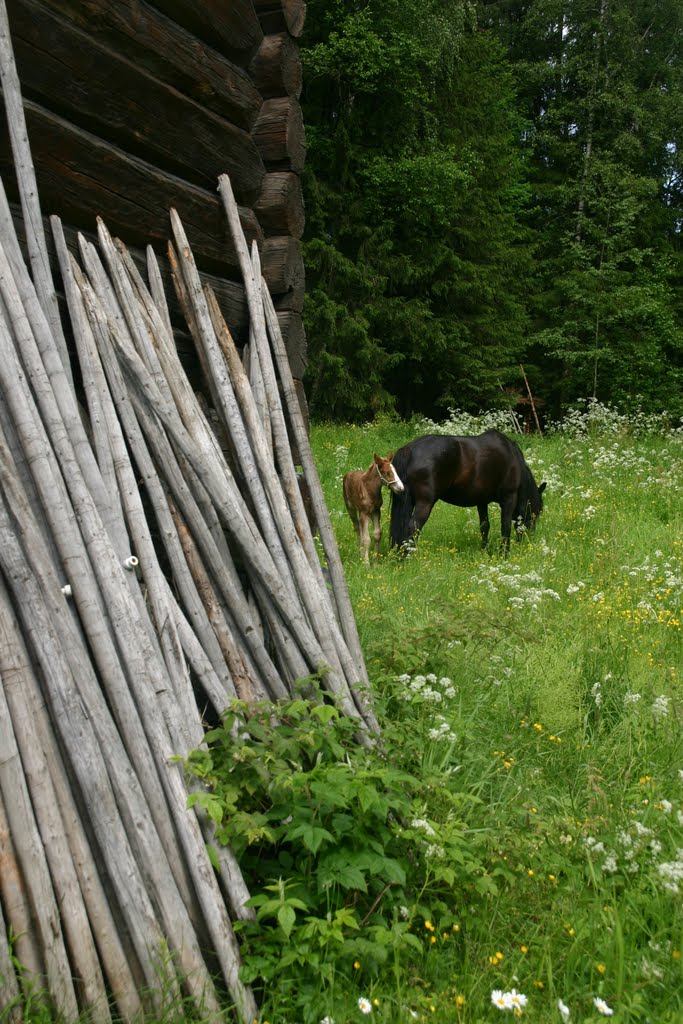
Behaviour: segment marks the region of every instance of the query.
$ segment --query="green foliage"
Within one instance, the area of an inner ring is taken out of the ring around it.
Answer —
[[[602,1020],[593,1000],[602,998],[620,1022],[679,1021],[682,1013],[683,920],[680,911],[683,835],[681,631],[683,627],[683,482],[683,437],[664,417],[634,415],[587,402],[541,437],[518,438],[537,478],[548,480],[547,505],[535,531],[514,547],[508,559],[480,551],[476,512],[437,505],[412,557],[395,559],[384,545],[380,559],[368,568],[358,558],[354,534],[341,498],[340,474],[376,449],[389,450],[420,431],[475,432],[496,418],[475,422],[462,415],[440,424],[378,422],[359,428],[313,427],[313,443],[341,549],[391,764],[421,780],[428,795],[417,817],[443,822],[447,803],[468,826],[468,840],[479,842],[486,873],[432,901],[419,931],[430,954],[402,966],[398,979],[382,971],[374,987],[357,990],[379,998],[371,1020],[394,1021],[398,1003],[428,1018],[471,1024],[502,1019],[490,998],[493,990],[524,992],[529,1001],[523,1016],[543,1024],[559,1021],[557,1001],[561,997],[575,1020]],[[361,1019],[345,1012],[331,995],[325,1011],[337,1020]]]
[[[305,177],[307,298],[304,312],[310,356],[306,382],[313,419],[362,419],[384,413],[442,415],[450,406],[474,412],[525,392],[519,364],[523,362],[534,392],[555,417],[581,396],[622,403],[637,394],[647,408],[682,412],[683,332],[681,224],[683,220],[683,8],[675,0],[596,4],[585,0],[499,0],[483,3],[358,3],[354,0],[312,0],[302,45],[304,88],[302,100],[309,144]]]
[[[256,914],[256,922],[239,924],[244,961],[243,977],[258,989],[267,1009],[289,1004],[306,1021],[319,1021],[345,977],[352,993],[358,978],[376,979],[388,962],[394,971],[423,956],[423,942],[416,937],[412,921],[416,914],[429,918],[437,908],[445,921],[454,892],[478,894],[493,886],[484,867],[481,844],[467,835],[465,813],[476,805],[448,785],[440,785],[439,801],[424,820],[423,810],[436,783],[437,764],[420,778],[411,770],[422,765],[429,740],[399,761],[392,752],[391,732],[383,736],[381,749],[358,745],[358,725],[318,696],[275,704],[233,704],[220,727],[207,734],[207,746],[193,753],[187,763],[190,770],[207,784],[209,790],[191,796],[215,820],[217,841],[230,845],[240,860]],[[448,771],[448,758],[440,757],[438,771]]]
[[[516,374],[526,326],[520,283],[530,265],[519,218],[526,196],[515,151],[511,80],[495,39],[471,33],[467,5],[451,0],[450,4],[392,4],[314,3],[308,6],[308,42],[303,42],[305,92],[302,98],[309,142],[306,174],[307,228],[304,247],[307,273],[306,325],[309,345],[308,396],[314,417],[359,419],[382,412],[444,409],[456,400],[467,403],[500,401],[500,387]]]

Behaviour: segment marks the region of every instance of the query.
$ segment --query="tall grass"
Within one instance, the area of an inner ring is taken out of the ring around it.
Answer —
[[[615,1021],[683,1022],[683,754],[681,736],[683,581],[683,435],[658,420],[630,420],[595,406],[579,411],[544,437],[518,437],[536,479],[548,481],[544,513],[536,529],[502,557],[497,546],[498,519],[492,517],[490,551],[480,551],[477,512],[437,504],[413,555],[405,559],[388,551],[388,499],[380,559],[368,567],[359,560],[355,534],[343,508],[340,480],[345,470],[368,466],[374,451],[385,455],[421,432],[475,433],[488,423],[455,416],[446,424],[381,422],[361,427],[313,426],[312,440],[342,554],[363,645],[394,755],[405,745],[407,759],[433,779],[434,807],[425,802],[423,819],[440,818],[439,781],[457,779],[471,844],[486,843],[485,884],[454,887],[450,901],[441,894],[425,920],[425,901],[407,908],[414,931],[425,945],[424,959],[403,982],[404,1004],[397,1009],[393,980],[377,971],[358,976],[358,993],[377,997],[374,1019],[495,1020],[501,1012],[521,1013],[535,1021],[589,1021],[612,1015]],[[424,694],[443,676],[452,681],[453,696],[426,700]],[[524,995],[516,1010],[508,994],[513,990]]]
[[[477,1024],[517,1015],[539,1023],[611,1019],[632,1024],[683,1023],[683,742],[681,737],[683,584],[683,434],[657,419],[631,418],[589,404],[541,437],[518,438],[537,480],[548,481],[544,512],[536,528],[502,558],[493,508],[490,550],[480,550],[477,512],[438,504],[409,558],[388,551],[388,499],[380,558],[363,565],[342,499],[341,476],[425,432],[473,433],[502,420],[452,415],[446,423],[380,421],[362,427],[315,425],[311,437],[347,576],[382,730],[382,745],[372,752],[358,745],[354,725],[329,708],[299,700],[279,709],[238,707],[192,763],[212,787],[211,808],[220,836],[238,852],[259,919],[241,928],[246,980],[257,988],[266,1024],[438,1021],[444,1024]],[[172,1008],[165,1019],[184,1020],[183,1007]]]

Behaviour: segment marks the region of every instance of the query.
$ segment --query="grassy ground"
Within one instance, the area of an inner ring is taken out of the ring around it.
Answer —
[[[240,729],[227,728],[198,766],[215,784],[215,806],[226,809],[220,831],[239,856],[260,920],[242,930],[246,981],[255,984],[263,1010],[261,1024],[401,1024],[412,1021],[475,1024],[517,1015],[542,1024],[612,1020],[632,1024],[683,1024],[683,743],[681,738],[683,582],[683,434],[596,409],[591,417],[577,414],[552,434],[519,439],[536,479],[548,481],[544,513],[537,528],[502,558],[497,543],[499,520],[492,509],[491,549],[481,552],[476,511],[437,506],[410,558],[398,557],[388,549],[388,495],[380,559],[364,566],[342,501],[341,476],[423,432],[476,433],[489,423],[457,417],[443,425],[382,422],[360,427],[316,425],[311,437],[345,567],[382,730],[382,747],[371,752],[358,747],[354,724],[299,702],[285,709],[240,710]],[[163,1024],[186,1020],[182,1006],[170,1006]]]
[[[421,757],[422,771],[462,794],[468,840],[484,860],[487,883],[455,880],[449,897],[441,888],[433,904],[419,896],[405,910],[425,949],[402,982],[401,995],[385,972],[358,967],[357,994],[379,1000],[370,1012],[379,1020],[489,1021],[516,1011],[537,1022],[565,1020],[683,1021],[683,915],[683,760],[680,736],[683,596],[682,526],[683,436],[606,416],[565,423],[566,431],[520,441],[537,480],[548,481],[545,511],[535,532],[513,547],[509,559],[479,549],[477,512],[438,505],[427,524],[415,555],[403,560],[388,552],[389,497],[385,501],[381,557],[368,567],[360,562],[352,526],[342,507],[341,477],[346,470],[368,466],[375,450],[383,455],[429,427],[384,422],[363,427],[314,426],[312,439],[347,575],[371,678],[375,683],[386,728],[409,746],[412,771]],[[429,673],[452,680],[452,697],[425,701]],[[437,787],[432,808],[427,800],[421,817],[443,823]],[[455,422],[439,427],[456,433],[478,432],[480,424]],[[526,1006],[506,1007],[512,989],[526,995]],[[347,1008],[336,1020],[362,1019]],[[496,538],[499,519],[492,519],[491,539]]]

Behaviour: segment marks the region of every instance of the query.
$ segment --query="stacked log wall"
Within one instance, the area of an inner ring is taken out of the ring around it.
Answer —
[[[305,136],[300,105],[301,73],[298,40],[304,25],[305,3],[296,0],[7,0],[10,28],[24,99],[29,133],[43,213],[59,215],[67,229],[67,242],[75,246],[76,232],[94,233],[98,214],[132,250],[151,243],[165,262],[170,207],[176,208],[184,222],[200,274],[217,286],[223,313],[238,345],[244,342],[244,302],[238,264],[216,190],[218,175],[229,174],[247,239],[256,239],[261,251],[263,273],[272,294],[304,407],[301,379],[307,358],[302,316],[305,280],[300,240],[304,229],[304,204],[300,179],[305,157]],[[18,199],[7,128],[0,130],[0,173],[12,201]],[[176,341],[187,368],[197,373],[190,341],[178,325]]]

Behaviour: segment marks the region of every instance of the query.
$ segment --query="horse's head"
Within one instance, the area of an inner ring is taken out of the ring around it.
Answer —
[[[374,463],[379,475],[382,484],[390,488],[392,492],[397,494],[404,492],[404,486],[397,473],[391,461],[394,453],[392,451],[384,458],[374,454]]]
[[[546,481],[537,486],[530,471],[528,473],[527,486],[522,488],[519,496],[520,500],[515,515],[515,520],[523,525],[522,530],[533,528],[543,509],[543,493],[547,486]]]

